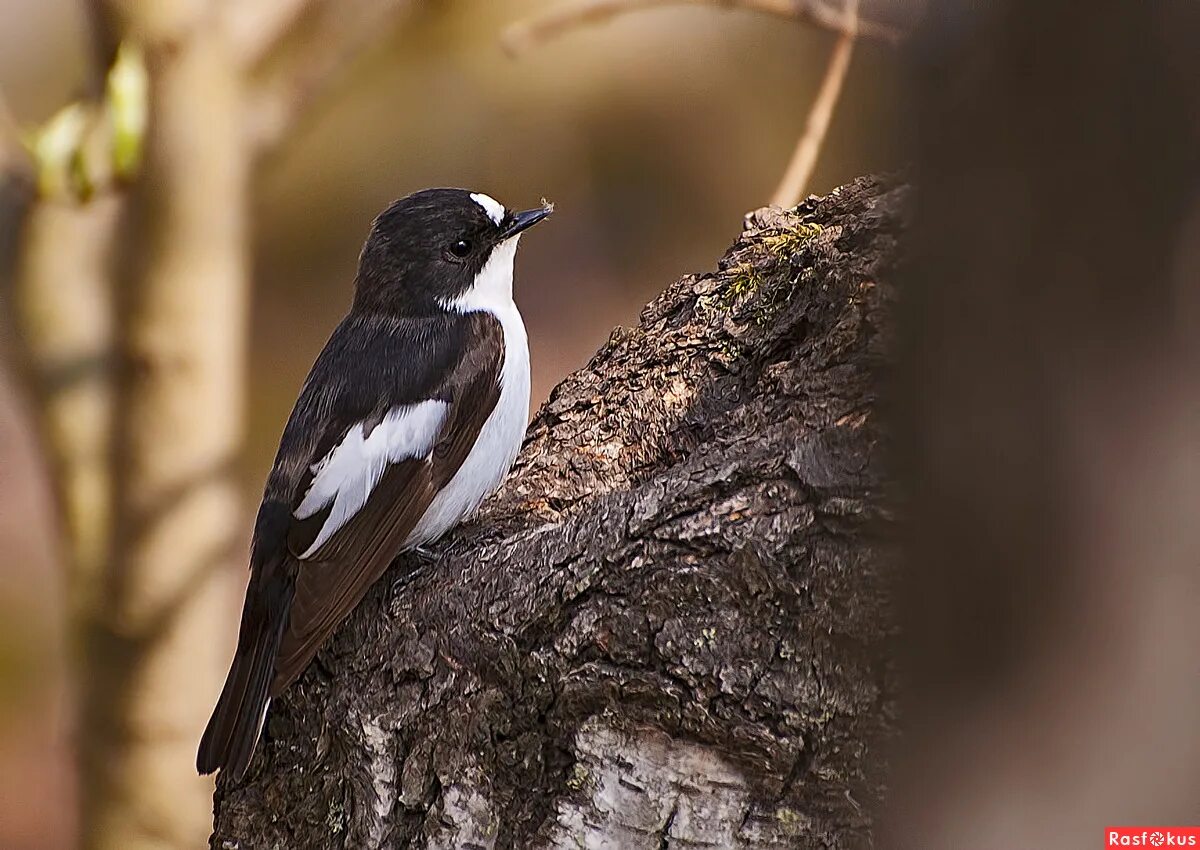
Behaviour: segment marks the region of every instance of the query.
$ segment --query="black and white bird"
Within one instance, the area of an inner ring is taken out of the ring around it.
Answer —
[[[376,219],[360,256],[352,305],[315,362],[286,425],[256,521],[238,645],[224,688],[198,748],[197,767],[202,774],[224,769],[240,777],[249,763],[271,700],[301,674],[319,648],[399,553],[435,540],[473,511],[501,482],[516,458],[527,422],[530,376],[526,330],[512,296],[515,252],[521,233],[551,213],[551,205],[513,213],[488,195],[457,189],[430,189],[396,201]]]

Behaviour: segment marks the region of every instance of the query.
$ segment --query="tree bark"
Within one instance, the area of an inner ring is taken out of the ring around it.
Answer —
[[[885,774],[880,747],[893,737],[888,515],[883,506],[876,386],[889,338],[888,320],[905,188],[864,178],[792,212],[758,210],[714,274],[684,277],[647,306],[636,329],[617,329],[589,364],[559,385],[533,421],[517,468],[480,516],[442,541],[429,565],[406,556],[380,581],[300,680],[273,704],[263,742],[244,782],[218,782],[213,848],[852,846],[868,844]]]

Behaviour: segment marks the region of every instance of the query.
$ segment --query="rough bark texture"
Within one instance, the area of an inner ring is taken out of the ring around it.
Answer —
[[[893,734],[886,570],[891,561],[881,489],[875,374],[888,343],[886,326],[905,189],[866,178],[788,213],[759,210],[714,274],[679,280],[645,309],[638,329],[618,329],[588,365],[558,386],[532,423],[517,469],[480,517],[442,542],[435,561],[404,578],[417,562],[404,559],[380,582],[300,681],[273,705],[265,738],[244,783],[218,782],[214,848],[859,846],[869,843],[884,778],[879,746]]]

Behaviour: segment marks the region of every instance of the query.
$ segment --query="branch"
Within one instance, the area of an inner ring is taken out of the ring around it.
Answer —
[[[835,44],[817,96],[810,109],[804,132],[800,138],[788,167],[770,202],[771,206],[794,207],[804,195],[821,150],[850,65],[856,39],[855,28],[858,17],[859,0],[846,0],[846,15],[851,27],[839,36]]]
[[[40,434],[52,476],[63,536],[63,565],[75,638],[90,612],[104,560],[109,552],[112,316],[111,260],[121,209],[121,196],[104,190],[136,166],[144,123],[144,84],[138,52],[125,50],[111,68],[105,63],[118,55],[110,9],[97,0],[88,3],[93,58],[85,100],[68,105],[22,141],[20,130],[0,93],[0,166],[6,174],[6,194],[23,197],[19,212],[3,211],[11,223],[14,311],[23,345],[22,354],[34,397],[38,400]]]
[[[97,149],[107,149],[103,104],[98,102],[105,87],[92,81],[85,101],[71,104],[22,140],[22,134],[0,95],[0,154],[4,176],[5,268],[11,262],[14,294],[13,312],[21,342],[22,367],[38,407],[39,439],[50,471],[62,537],[61,554],[73,642],[78,642],[109,544],[112,309],[110,262],[120,211],[120,197],[113,193],[78,204],[79,188],[98,172],[112,173]],[[92,33],[97,57],[107,41],[108,30]],[[94,67],[91,77],[105,80],[105,68]],[[88,7],[99,16],[95,3]]]
[[[140,172],[130,188],[118,235],[112,413],[110,535],[96,603],[81,624],[80,713],[81,846],[91,850],[137,847],[151,829],[159,846],[197,847],[207,829],[209,785],[186,769],[223,667],[222,635],[230,617],[226,584],[235,571],[240,501],[232,465],[240,445],[244,391],[247,298],[246,205],[249,164],[241,128],[241,68],[230,59],[228,40],[201,3],[132,4],[127,31],[136,33],[144,51],[151,121]]]
[[[724,8],[740,8],[799,22],[842,35],[848,34],[895,44],[903,35],[901,31],[889,25],[869,20],[856,20],[850,16],[834,10],[819,0],[575,0],[554,6],[545,12],[510,26],[501,36],[502,47],[515,58],[534,47],[584,25],[600,23],[621,15],[649,8],[674,5],[703,5]]]

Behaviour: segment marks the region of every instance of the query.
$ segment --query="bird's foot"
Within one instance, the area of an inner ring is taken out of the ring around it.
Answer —
[[[425,572],[437,562],[438,558],[437,554],[421,545],[407,550],[400,557],[397,562],[398,568],[398,574],[393,582],[392,587],[393,592],[401,590]]]

